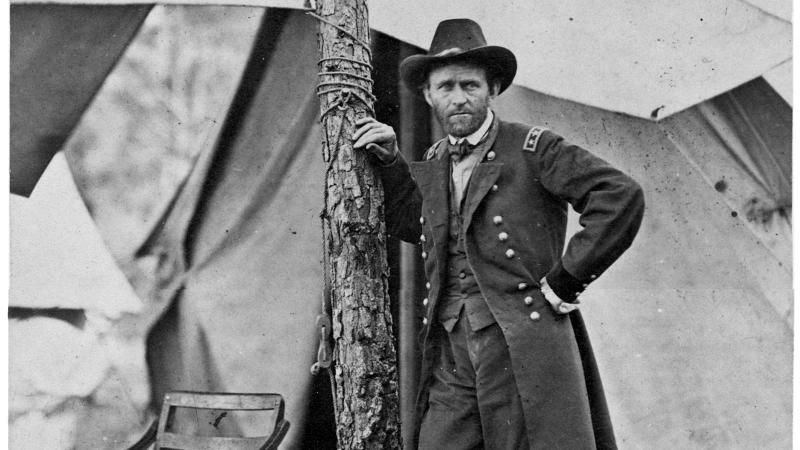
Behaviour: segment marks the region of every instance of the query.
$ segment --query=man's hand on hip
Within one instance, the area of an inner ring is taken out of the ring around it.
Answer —
[[[356,121],[356,125],[359,127],[353,135],[354,144],[353,145],[355,149],[365,148],[379,160],[384,165],[391,165],[395,160],[398,154],[396,135],[393,128],[370,117],[365,117]]]
[[[578,309],[578,305],[574,303],[568,303],[561,300],[548,284],[546,278],[542,278],[540,282],[541,287],[541,291],[552,308],[557,314],[567,314]]]

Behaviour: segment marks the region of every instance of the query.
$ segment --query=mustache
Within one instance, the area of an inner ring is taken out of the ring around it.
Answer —
[[[449,111],[446,116],[451,116],[459,114],[475,114],[473,113],[475,112],[470,109],[459,109],[457,110]]]

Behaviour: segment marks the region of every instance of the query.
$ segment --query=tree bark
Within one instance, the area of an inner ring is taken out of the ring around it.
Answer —
[[[369,31],[366,0],[318,0],[316,14],[319,25],[320,82],[318,86],[323,127],[323,158],[327,164],[323,227],[326,268],[332,314],[334,349],[334,403],[336,414],[338,449],[400,449],[399,410],[397,370],[388,292],[388,272],[382,186],[364,151],[354,151],[352,138],[357,118],[374,115],[369,44]]]

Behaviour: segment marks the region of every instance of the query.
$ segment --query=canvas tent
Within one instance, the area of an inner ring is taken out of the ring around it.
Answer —
[[[791,364],[793,312],[791,286],[791,113],[784,73],[791,68],[791,24],[772,9],[779,2],[679,2],[667,10],[657,2],[618,2],[595,11],[577,2],[538,2],[535,11],[514,2],[499,10],[509,21],[495,19],[481,2],[466,2],[461,14],[487,20],[484,29],[489,41],[515,49],[520,62],[519,83],[498,99],[496,109],[502,118],[547,126],[622,168],[643,184],[648,206],[641,234],[630,251],[586,293],[583,308],[599,362],[621,448],[786,448],[791,440]],[[315,353],[314,316],[318,313],[322,289],[319,214],[322,204],[322,167],[316,97],[316,21],[298,11],[268,9],[226,119],[141,251],[161,256],[162,295],[172,305],[150,335],[148,351],[154,390],[181,389],[282,392],[287,398],[293,428],[285,446],[299,448],[327,435],[304,431],[326,426],[325,383],[315,383],[307,372]],[[409,24],[390,2],[374,1],[369,4],[374,33],[377,115],[397,127],[407,157],[418,158],[434,134],[421,101],[396,83],[397,61],[427,45],[436,22],[448,14],[443,6],[411,4],[415,24]],[[414,247],[394,242],[390,250],[400,343],[402,396],[407,406],[414,375],[414,330],[418,326],[419,276]],[[597,38],[606,29],[623,30],[625,39]],[[12,127],[15,110],[14,44],[12,39]],[[16,11],[45,7],[16,5],[12,10],[12,38]],[[559,65],[568,51],[572,65]],[[750,59],[734,56],[745,48]],[[649,13],[669,20],[653,21]],[[12,173],[15,152],[12,129]],[[22,120],[16,132],[27,131]]]
[[[515,83],[546,94],[643,118],[662,118],[727,91],[762,74],[787,101],[791,101],[791,2],[786,0],[640,1],[618,0],[603,3],[578,1],[505,2],[498,8],[493,4],[472,0],[459,3],[458,15],[480,18],[486,34],[530,62],[520,66]],[[13,4],[26,4],[25,8],[12,8],[12,20],[18,29],[41,29],[41,34],[11,34],[11,104],[19,106],[11,116],[12,160],[12,189],[25,196],[43,169],[48,150],[40,148],[46,138],[58,147],[151,7],[147,0],[14,0]],[[436,22],[454,15],[446,2],[372,0],[369,4],[372,28],[423,49],[430,42]],[[224,4],[303,9],[312,7],[307,0],[165,0],[159,3],[214,5]],[[27,119],[49,120],[49,136],[41,136],[29,128]],[[72,109],[63,111],[47,110],[53,98],[68,100]],[[47,43],[65,39],[59,51],[47,60]],[[93,17],[91,26],[70,27],[83,16]],[[38,72],[38,67],[60,67],[70,70]]]
[[[11,194],[10,203],[10,232],[13,237],[10,247],[9,323],[8,380],[9,448],[73,448],[84,403],[96,391],[117,361],[130,360],[133,366],[145,353],[114,341],[108,331],[123,314],[136,314],[142,310],[142,303],[109,253],[77,189],[63,152],[53,158],[29,199]],[[141,390],[127,394],[139,407],[147,401],[147,393]]]

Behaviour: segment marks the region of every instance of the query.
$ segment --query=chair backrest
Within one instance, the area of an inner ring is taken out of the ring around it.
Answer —
[[[285,404],[281,394],[206,393],[202,392],[176,391],[165,394],[156,436],[155,449],[205,450],[230,449],[256,449],[261,450],[276,449],[288,430],[289,422],[284,419]],[[200,436],[175,432],[172,428],[174,413],[177,408],[183,408],[200,410],[247,411],[275,411],[275,421],[272,433],[268,436],[246,437]]]

